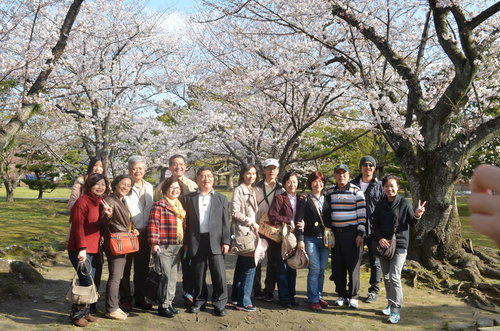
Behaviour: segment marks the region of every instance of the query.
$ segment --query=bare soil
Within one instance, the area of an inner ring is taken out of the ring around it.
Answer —
[[[297,297],[301,306],[290,309],[281,308],[277,301],[270,303],[259,301],[253,301],[259,311],[250,313],[236,311],[231,305],[227,306],[228,314],[224,317],[217,317],[211,314],[212,308],[197,314],[187,314],[183,308],[175,318],[169,319],[157,316],[155,309],[151,311],[133,310],[126,321],[117,321],[106,319],[102,313],[95,315],[102,318],[86,327],[91,330],[121,330],[126,329],[135,331],[156,329],[181,330],[320,330],[439,330],[445,328],[447,322],[471,321],[483,316],[488,317],[498,315],[471,307],[453,295],[444,295],[426,288],[412,288],[404,285],[405,300],[400,324],[390,325],[385,322],[386,318],[378,313],[386,304],[383,286],[379,300],[371,305],[360,301],[360,307],[356,310],[338,307],[329,307],[320,312],[313,312],[308,309],[306,299],[306,286],[307,270],[298,270]],[[68,317],[70,304],[64,298],[74,272],[68,260],[63,259],[44,274],[45,280],[41,285],[26,284],[25,290],[28,295],[22,298],[0,298],[0,330],[58,330],[77,329],[70,324]],[[98,303],[98,310],[104,313],[104,297],[107,269],[105,265],[100,290],[101,297]],[[325,280],[325,300],[332,302],[335,298],[333,282]],[[362,277],[361,299],[364,300],[367,292],[369,273],[363,268]],[[232,280],[235,256],[228,255],[226,260],[228,282]],[[182,309],[180,274],[175,306]],[[331,271],[327,270],[327,279]],[[228,283],[229,293],[232,287]]]

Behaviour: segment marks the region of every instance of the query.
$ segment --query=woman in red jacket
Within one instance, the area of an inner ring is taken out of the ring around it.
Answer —
[[[272,203],[268,212],[269,221],[274,224],[281,225],[290,225],[290,230],[294,232],[295,226],[294,221],[297,207],[298,199],[296,194],[296,190],[298,185],[298,175],[289,171],[284,176],[282,181],[285,192],[276,196]],[[281,251],[276,252],[269,252],[275,254],[280,254],[274,258],[277,263],[278,275],[277,279],[279,300],[282,306],[288,308],[294,306],[298,306],[298,304],[295,300],[296,270],[288,266],[286,260],[281,259]]]
[[[185,220],[186,213],[178,198],[182,193],[181,182],[173,176],[162,182],[161,189],[163,195],[161,199],[153,204],[152,208],[149,215],[148,232],[148,241],[151,247],[152,254],[155,254],[155,268],[157,272],[161,272],[166,276],[167,282],[163,297],[158,307],[158,315],[172,319],[179,311],[171,305],[175,295],[177,276],[181,260],[180,251],[183,240]]]
[[[107,204],[103,202],[102,196],[108,192],[108,182],[105,176],[101,174],[91,174],[84,183],[85,194],[78,198],[71,210],[71,229],[67,247],[69,258],[77,273],[79,278],[79,282],[81,286],[92,286],[95,275],[95,270],[100,262],[98,257],[100,236],[100,227],[99,220],[101,204],[103,207],[103,211],[108,214],[111,214],[111,209]],[[79,305],[73,304],[70,317],[73,323],[77,326],[85,326],[90,322],[96,321],[95,317],[91,316],[89,310],[89,305]],[[77,268],[80,263],[82,268]]]

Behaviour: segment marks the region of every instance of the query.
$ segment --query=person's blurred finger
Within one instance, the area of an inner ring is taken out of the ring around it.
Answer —
[[[477,231],[488,236],[494,240],[499,247],[500,245],[500,222],[497,217],[489,215],[477,214],[472,214],[470,219],[472,227]]]
[[[490,192],[490,190],[500,191],[500,168],[494,166],[488,165],[479,165],[475,170],[470,184],[471,192],[478,192],[483,193]]]
[[[492,195],[481,193],[475,193],[470,196],[468,200],[468,207],[471,214],[476,213],[480,214],[493,215],[498,209],[497,203],[498,198]]]

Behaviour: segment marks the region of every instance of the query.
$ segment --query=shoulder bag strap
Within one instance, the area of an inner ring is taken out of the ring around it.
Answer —
[[[316,203],[314,196],[313,198],[311,198],[312,201],[318,212],[319,217],[323,227],[326,228],[324,224],[323,217],[322,219],[322,214],[319,209],[317,204]]]

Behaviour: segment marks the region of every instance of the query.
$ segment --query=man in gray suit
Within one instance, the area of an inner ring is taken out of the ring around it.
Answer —
[[[192,259],[192,268],[194,281],[193,306],[188,309],[188,313],[195,313],[205,309],[208,295],[203,289],[203,285],[206,274],[207,264],[210,269],[213,290],[212,301],[215,316],[226,316],[225,306],[227,302],[227,290],[224,259],[223,255],[229,252],[230,236],[229,206],[227,198],[213,190],[214,178],[213,173],[209,167],[202,167],[197,170],[196,178],[199,190],[186,195],[183,200],[186,211],[186,230],[185,243],[188,247],[188,251]]]

